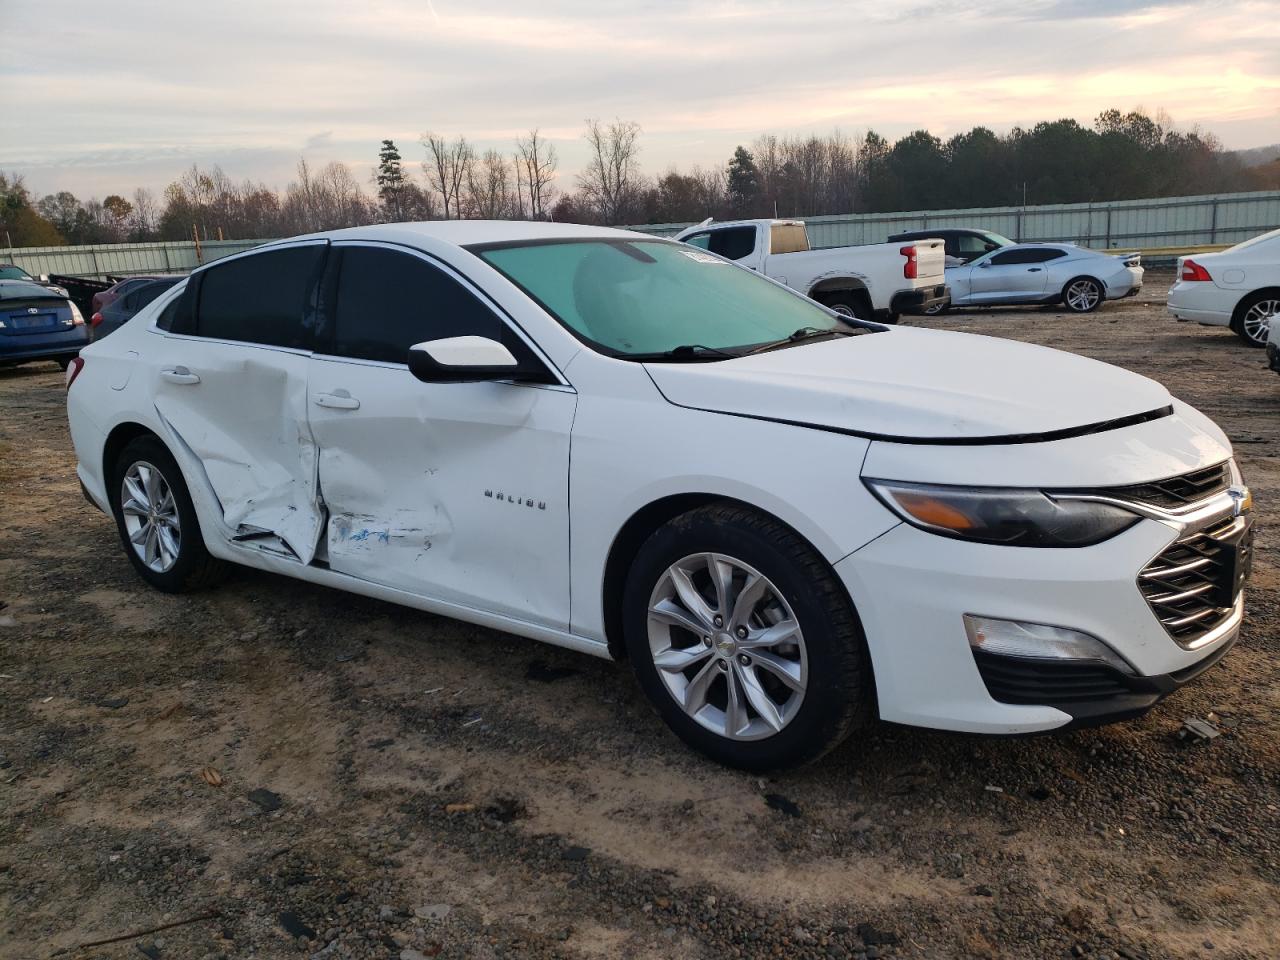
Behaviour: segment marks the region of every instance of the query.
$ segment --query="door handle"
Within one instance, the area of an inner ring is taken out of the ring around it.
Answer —
[[[352,397],[345,391],[341,391],[330,394],[318,394],[313,397],[313,402],[318,406],[336,409],[351,410],[359,409],[360,403],[358,399]]]
[[[191,373],[187,367],[179,365],[169,369],[165,369],[160,372],[161,377],[165,380],[176,384],[191,385],[200,383],[200,377],[193,373]]]
[[[1043,268],[1035,267],[1029,267],[1027,272],[1040,272]]]

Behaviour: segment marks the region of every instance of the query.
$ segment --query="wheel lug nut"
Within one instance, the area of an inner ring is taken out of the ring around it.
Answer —
[[[745,626],[740,626],[735,630],[736,636],[740,639],[746,639],[748,632]]]
[[[719,660],[717,663],[720,670],[725,671],[728,669],[728,665],[727,661],[723,660]]]
[[[738,658],[740,664],[744,666],[749,666],[751,662],[750,657],[744,654],[740,654]]]
[[[715,615],[713,619],[714,625],[718,628],[724,626],[724,621],[723,617],[719,615]]]
[[[712,639],[708,636],[703,636],[703,642],[704,646],[710,647],[712,644]]]

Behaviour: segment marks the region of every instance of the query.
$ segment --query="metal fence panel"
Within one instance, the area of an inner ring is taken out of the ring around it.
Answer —
[[[816,216],[804,218],[814,248],[883,242],[893,233],[937,227],[972,227],[992,230],[1018,240],[1072,242],[1101,249],[1148,248],[1233,244],[1280,226],[1280,190],[1246,193],[1092,203]],[[636,225],[628,229],[669,237],[692,224]]]
[[[225,240],[201,242],[199,259],[194,241],[164,242],[0,249],[0,262],[13,263],[35,276],[58,274],[100,278],[124,275],[186,273],[201,264],[250,249],[268,241],[254,240]]]
[[[1067,241],[1101,249],[1173,248],[1236,243],[1280,226],[1280,190],[1245,193],[1076,204],[835,215],[804,218],[814,248],[880,243],[893,233],[946,227],[973,227],[992,230],[1018,240]],[[185,273],[202,263],[244,251],[269,241],[230,240],[201,242],[199,260],[193,241],[0,249],[0,262],[13,262],[34,275],[61,274],[99,278],[142,273]],[[645,224],[628,228],[659,236],[671,236],[692,224]]]

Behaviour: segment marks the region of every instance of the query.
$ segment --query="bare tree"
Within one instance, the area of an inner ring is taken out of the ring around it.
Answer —
[[[513,200],[511,190],[511,169],[505,157],[496,150],[489,149],[476,163],[471,164],[467,174],[468,207],[470,214],[481,219],[504,219],[511,216],[513,209]]]
[[[640,125],[632,121],[617,120],[604,126],[596,119],[588,119],[584,138],[588,141],[590,152],[587,166],[579,176],[579,182],[586,199],[596,211],[601,220],[607,224],[617,224],[633,198],[634,184],[639,168],[638,162]]]
[[[134,191],[131,213],[128,222],[128,232],[131,239],[136,240],[146,240],[151,238],[157,229],[158,211],[154,196],[151,191],[145,188],[139,188]]]
[[[554,200],[554,189],[551,184],[556,175],[558,160],[554,145],[541,138],[538,130],[534,127],[527,136],[516,140],[517,192],[526,194],[529,199],[529,218],[533,220],[546,219],[549,207]]]
[[[421,141],[427,152],[428,158],[423,167],[429,183],[441,196],[444,209],[444,219],[460,219],[462,215],[461,203],[463,185],[467,183],[470,170],[474,162],[474,150],[464,137],[460,136],[450,144],[444,137],[429,131],[421,135]]]

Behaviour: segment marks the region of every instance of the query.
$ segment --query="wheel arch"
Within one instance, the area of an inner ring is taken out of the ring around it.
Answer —
[[[869,296],[869,289],[864,281],[856,277],[850,276],[837,276],[823,278],[811,286],[807,295],[817,300],[820,296],[839,292],[847,292]]]
[[[681,493],[660,498],[636,510],[620,528],[611,545],[606,559],[601,595],[604,629],[609,652],[615,661],[627,660],[622,621],[622,599],[631,562],[640,546],[655,532],[669,521],[689,511],[714,504],[731,504],[751,510],[784,526],[809,547],[824,562],[830,563],[809,538],[776,514],[755,504],[731,496],[709,493]],[[834,572],[856,621],[862,626],[857,610],[842,581]]]
[[[1258,288],[1244,293],[1237,301],[1232,310],[1232,323],[1237,325],[1242,318],[1245,304],[1249,301],[1261,295],[1269,295],[1280,299],[1280,286],[1271,285]]]
[[[141,436],[152,436],[168,449],[168,444],[152,429],[135,421],[126,421],[116,425],[109,433],[104,443],[102,459],[102,475],[104,483],[108,483],[113,473],[114,465],[120,454],[129,443]]]

